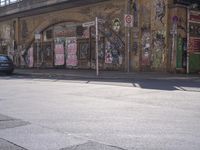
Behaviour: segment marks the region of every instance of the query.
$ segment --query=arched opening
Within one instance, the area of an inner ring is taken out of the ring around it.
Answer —
[[[27,52],[26,61],[28,66],[31,67],[54,68],[84,69],[95,69],[96,60],[95,55],[95,26],[87,27],[83,27],[82,23],[76,22],[59,22],[39,31],[40,35],[41,35],[39,39],[34,41],[30,47]],[[100,26],[99,45],[99,68],[102,70],[123,70],[124,44],[120,38],[108,26],[102,25]]]

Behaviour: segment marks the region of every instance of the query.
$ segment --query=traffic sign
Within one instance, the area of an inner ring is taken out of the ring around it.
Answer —
[[[95,25],[95,21],[90,21],[92,22],[87,22],[82,24],[83,27],[87,27],[94,26]]]
[[[133,27],[133,15],[127,14],[126,13],[124,17],[125,27]]]

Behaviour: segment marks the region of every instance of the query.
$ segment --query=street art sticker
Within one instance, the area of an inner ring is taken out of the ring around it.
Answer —
[[[157,31],[159,32],[154,32],[153,35],[153,42],[152,40],[153,46],[152,44],[153,48],[152,61],[153,65],[152,63],[153,66],[151,67],[158,68],[161,66],[164,60],[164,56],[165,42],[165,32],[163,31]]]
[[[57,44],[59,43],[55,44],[55,50],[54,48],[55,58],[55,65],[58,66],[64,65],[64,45],[62,44]]]
[[[166,13],[166,5],[164,0],[157,0],[155,8],[156,8],[156,13],[155,20],[159,20],[164,26],[163,18],[165,17]]]
[[[151,40],[151,36],[150,31],[147,27],[143,27],[142,32],[142,65],[146,66],[149,65],[150,65],[150,56]]]
[[[115,32],[119,32],[120,31],[121,23],[119,18],[115,18],[112,22],[112,28]]]
[[[66,46],[67,54],[66,63],[68,67],[73,67],[77,66],[78,62],[77,55],[77,42],[75,38],[70,38],[66,40]]]

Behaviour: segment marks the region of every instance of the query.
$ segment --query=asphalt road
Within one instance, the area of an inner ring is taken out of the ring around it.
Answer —
[[[200,81],[196,80],[156,80],[130,79],[125,81],[109,80],[103,80],[59,79],[26,78],[22,76],[0,76],[0,150],[189,150],[200,150]]]

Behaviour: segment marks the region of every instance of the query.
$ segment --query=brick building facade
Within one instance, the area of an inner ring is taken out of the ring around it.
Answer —
[[[52,0],[46,1],[23,0],[11,5],[0,8],[0,53],[7,53],[12,57],[16,65],[22,67],[37,67],[50,68],[54,67],[59,68],[86,69],[95,69],[96,58],[95,55],[95,26],[87,27],[82,24],[94,21],[96,16],[106,21],[99,24],[99,49],[98,56],[100,69],[105,70],[127,70],[128,64],[130,64],[130,70],[139,71],[167,71],[186,70],[188,64],[191,72],[199,71],[200,59],[198,50],[191,54],[190,59],[187,58],[188,18],[188,4],[184,4],[180,1],[166,0],[124,0],[101,0],[95,1],[91,0],[87,0],[83,2],[79,0],[61,0],[59,3]],[[133,27],[129,28],[125,27],[124,22],[124,14],[129,13],[134,17]],[[130,45],[128,45],[128,33],[130,30]],[[127,48],[130,47],[130,55],[128,55]],[[197,32],[195,40],[198,40],[199,35]],[[196,9],[197,5],[191,5]],[[198,12],[195,18],[198,20]]]

